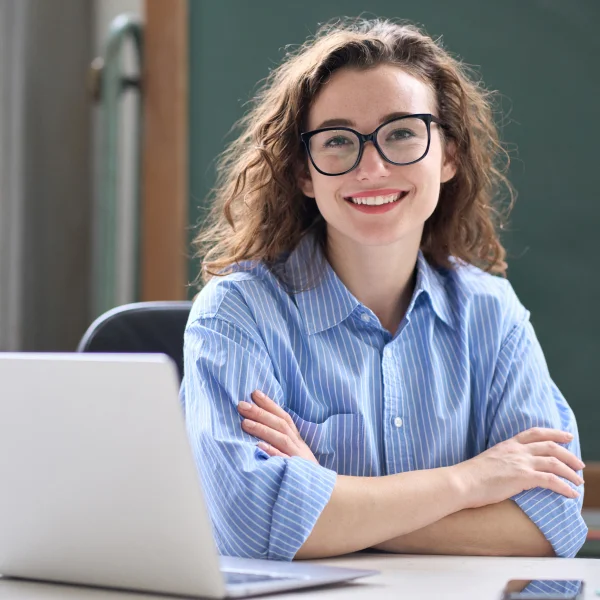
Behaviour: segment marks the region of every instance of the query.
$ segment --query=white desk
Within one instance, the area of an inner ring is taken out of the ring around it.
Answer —
[[[586,582],[586,599],[600,599],[595,593],[600,587],[600,559],[572,559],[538,558],[531,559],[480,557],[446,557],[372,554],[355,554],[348,557],[318,561],[323,564],[380,570],[382,574],[342,586],[268,596],[267,599],[328,600],[446,600],[498,600],[503,585],[509,579],[561,578],[582,579]],[[0,600],[158,600],[161,596],[116,592],[71,586],[52,585],[4,579],[0,578]]]

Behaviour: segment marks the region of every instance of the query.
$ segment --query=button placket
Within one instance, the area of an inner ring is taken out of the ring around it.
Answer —
[[[402,388],[397,367],[394,360],[393,343],[388,343],[384,348],[382,354],[382,370],[384,389],[383,433],[384,437],[383,441],[385,456],[385,473],[388,474],[404,470],[403,466],[404,461],[402,457],[402,441],[404,433],[397,424],[398,414],[402,409]]]

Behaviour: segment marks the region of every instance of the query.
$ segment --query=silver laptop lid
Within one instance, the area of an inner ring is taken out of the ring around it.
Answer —
[[[0,354],[0,573],[14,576],[187,595],[226,596],[206,507],[186,435],[183,416],[178,399],[179,382],[175,365],[166,357],[158,355],[29,354]]]

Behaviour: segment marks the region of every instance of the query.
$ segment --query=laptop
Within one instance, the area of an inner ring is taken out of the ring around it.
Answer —
[[[307,563],[219,557],[199,477],[188,440],[179,399],[179,378],[175,364],[167,356],[147,354],[72,354],[0,353],[0,572],[3,576],[196,597],[237,598],[343,582],[377,573],[373,571],[328,567]]]

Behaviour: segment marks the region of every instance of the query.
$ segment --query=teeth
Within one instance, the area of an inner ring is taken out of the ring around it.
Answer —
[[[353,203],[357,204],[374,205],[380,205],[389,203],[393,202],[397,200],[404,195],[404,191],[399,194],[390,195],[382,196],[377,196],[358,198],[351,197],[350,199]]]

